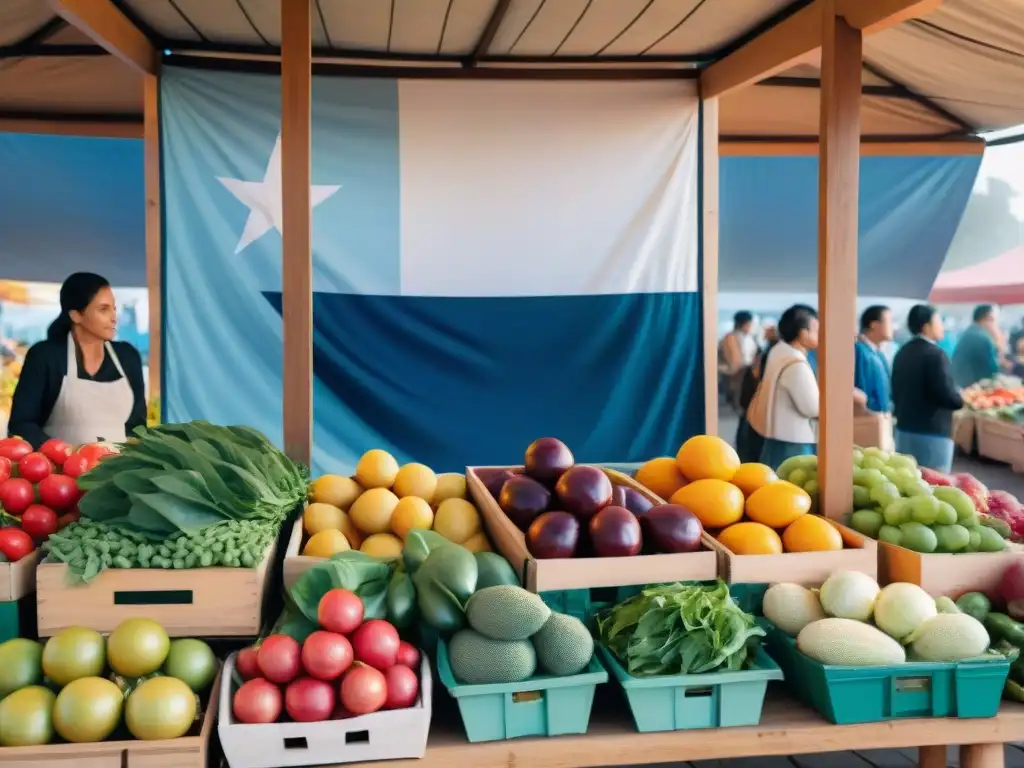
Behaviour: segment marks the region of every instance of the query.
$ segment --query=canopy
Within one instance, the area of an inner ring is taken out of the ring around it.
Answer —
[[[930,301],[937,303],[977,303],[986,302],[1002,304],[1015,304],[1024,303],[1024,246],[1020,246],[995,258],[973,266],[944,273],[940,275],[931,292]]]

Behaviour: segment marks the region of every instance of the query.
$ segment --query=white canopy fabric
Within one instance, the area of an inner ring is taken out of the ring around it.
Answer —
[[[566,66],[638,71],[657,69],[665,76],[680,75],[726,55],[809,0],[413,0],[315,0],[313,41],[318,62],[398,67],[404,76],[431,74],[440,67],[458,71],[469,56],[478,69]],[[1024,123],[1024,0],[946,0],[934,13],[865,38],[863,134],[869,137],[938,137],[1007,128]],[[0,118],[142,120],[141,79],[55,16],[47,0],[4,0],[0,5]],[[216,55],[219,63],[277,55],[281,37],[279,0],[111,0],[125,15],[176,63]],[[789,138],[817,135],[819,71],[812,60],[766,81],[723,97],[720,129],[723,136]],[[485,50],[476,50],[493,15],[503,5],[505,13]]]

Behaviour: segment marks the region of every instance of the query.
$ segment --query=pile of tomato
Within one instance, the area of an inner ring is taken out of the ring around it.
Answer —
[[[78,517],[78,503],[82,494],[76,480],[112,451],[107,446],[99,444],[85,445],[76,450],[67,442],[57,439],[48,440],[35,452],[27,441],[17,437],[0,439],[0,529],[0,555],[9,562],[16,562],[34,551],[38,543]]]

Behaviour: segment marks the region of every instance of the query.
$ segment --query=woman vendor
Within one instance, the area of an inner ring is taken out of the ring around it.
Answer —
[[[141,356],[131,344],[113,341],[116,331],[117,313],[114,295],[107,280],[92,273],[75,273],[66,279],[60,290],[60,314],[48,328],[47,339],[32,346],[27,353],[13,399],[8,428],[9,434],[20,436],[38,449],[47,439],[58,438],[74,445],[103,441],[123,442],[135,428],[146,423],[147,410]]]

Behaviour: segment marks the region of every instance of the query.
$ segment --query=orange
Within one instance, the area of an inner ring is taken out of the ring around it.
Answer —
[[[686,507],[696,515],[705,528],[723,528],[739,521],[743,515],[744,499],[743,494],[736,486],[722,480],[712,479],[705,479],[693,482],[681,488],[671,496],[670,503]]]
[[[399,466],[395,458],[389,453],[380,449],[372,449],[363,454],[356,466],[355,479],[364,489],[383,488],[390,488],[394,483],[399,471]]]
[[[700,435],[691,438],[684,443],[677,453],[676,460],[683,475],[691,482],[706,479],[715,479],[725,481],[730,481],[741,464],[738,455],[728,442],[716,436],[710,435]]]
[[[660,457],[649,460],[638,469],[635,475],[635,480],[650,490],[656,495],[665,500],[669,499],[673,494],[687,483],[675,459],[671,457]]]
[[[786,551],[791,552],[836,551],[843,549],[843,541],[840,532],[833,525],[823,518],[813,515],[804,515],[792,522],[785,530],[782,537],[782,541]]]
[[[794,484],[784,481],[778,481],[768,484],[752,493],[746,502],[746,516],[751,520],[775,528],[785,528],[810,511],[812,500],[808,493]]]
[[[363,488],[352,478],[328,474],[318,478],[310,485],[309,498],[312,503],[325,503],[337,507],[346,512],[357,497],[363,492]]]
[[[404,540],[410,530],[417,529],[429,530],[433,525],[434,513],[428,502],[417,496],[406,496],[401,498],[393,511],[390,521],[391,532],[400,538]]]
[[[396,476],[392,488],[393,492],[400,498],[407,497],[418,497],[425,500],[428,504],[432,502],[437,486],[437,475],[428,467],[419,463],[410,463],[402,466]]]
[[[778,534],[766,525],[754,522],[741,522],[730,526],[721,531],[718,537],[719,542],[736,555],[779,554],[783,553],[783,543]]]
[[[387,532],[390,527],[391,517],[399,502],[399,498],[386,488],[376,487],[369,489],[357,498],[350,508],[349,517],[359,531],[366,535]]]
[[[769,466],[759,463],[742,463],[730,481],[739,487],[745,496],[749,496],[761,487],[778,480],[776,473]]]

